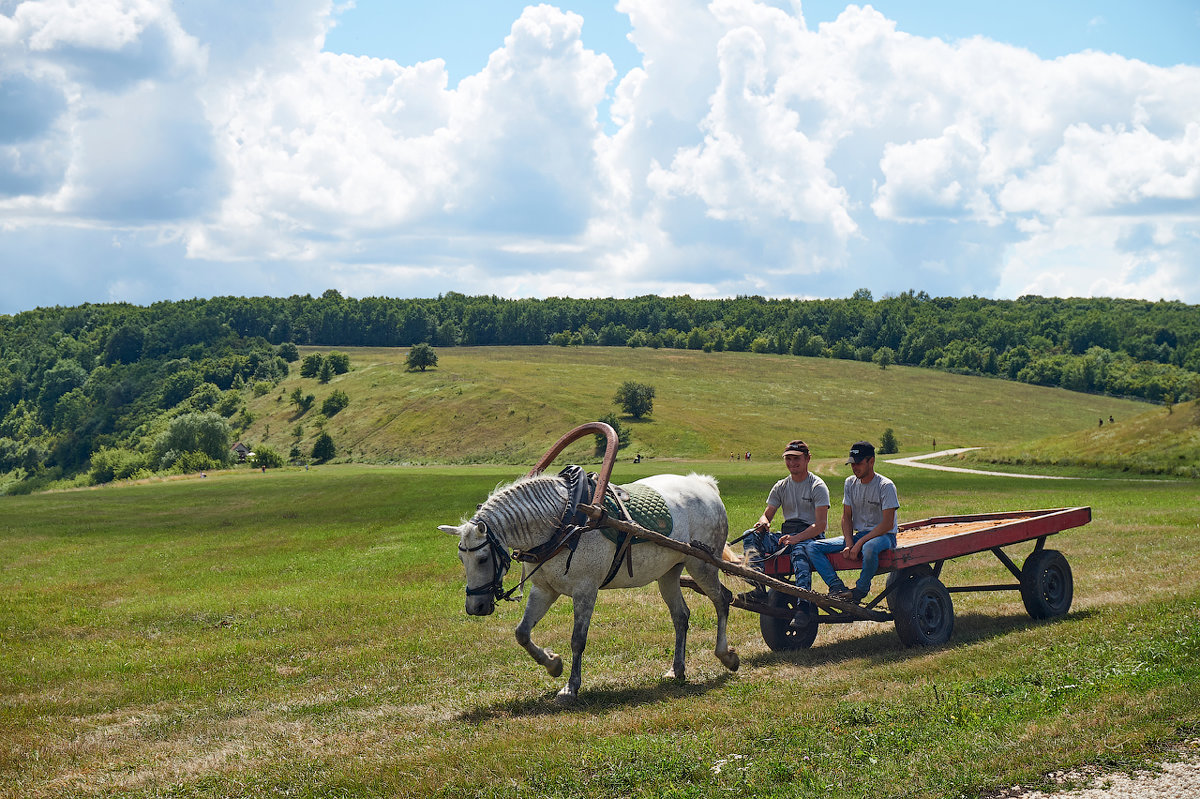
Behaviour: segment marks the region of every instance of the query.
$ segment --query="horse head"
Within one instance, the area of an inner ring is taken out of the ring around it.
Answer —
[[[511,563],[509,548],[526,548],[546,541],[562,519],[568,498],[565,482],[558,476],[537,475],[523,478],[495,490],[478,509],[474,517],[458,526],[442,525],[440,531],[459,537],[459,557],[466,571],[466,612],[470,615],[489,615],[494,611],[496,602],[504,596],[503,579]]]
[[[440,525],[439,530],[459,538],[458,551],[466,573],[466,599],[465,610],[468,615],[484,616],[494,613],[496,602],[503,594],[503,580],[512,560],[505,546],[481,519],[473,519],[458,526]]]

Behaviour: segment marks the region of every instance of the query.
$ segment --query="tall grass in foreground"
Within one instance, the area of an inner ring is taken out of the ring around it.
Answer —
[[[1070,558],[1076,581],[1076,603],[1066,619],[1032,622],[1013,594],[955,595],[956,633],[949,646],[928,650],[904,650],[890,625],[863,623],[822,630],[813,649],[782,655],[764,647],[754,615],[735,610],[729,635],[743,656],[742,670],[731,676],[712,656],[714,615],[706,600],[693,594],[687,684],[661,681],[672,647],[671,624],[655,588],[602,593],[589,640],[580,703],[564,710],[551,699],[558,687],[512,640],[521,606],[510,603],[485,620],[463,615],[462,576],[452,541],[434,528],[468,514],[513,468],[375,469],[352,467],[215,476],[199,480],[3,499],[0,514],[0,796],[22,797],[687,796],[970,797],[1080,763],[1125,764],[1200,730],[1200,536],[1195,513],[1196,483],[1058,482],[950,475],[880,466],[901,488],[902,517],[1085,504],[1093,506],[1094,523],[1049,539]],[[717,462],[695,466],[718,477],[735,532],[756,519],[778,465]],[[946,565],[946,583],[1007,581],[996,559],[984,554]],[[535,631],[537,640],[561,652],[569,650],[570,602],[562,600]],[[833,491],[836,519],[844,468],[831,460],[818,466]],[[625,483],[663,467],[621,465],[613,478]]]

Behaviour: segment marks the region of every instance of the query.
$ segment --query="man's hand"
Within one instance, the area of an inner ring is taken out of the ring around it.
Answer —
[[[851,546],[847,546],[843,551],[843,553],[848,559],[857,560],[861,559],[861,543],[857,543]]]

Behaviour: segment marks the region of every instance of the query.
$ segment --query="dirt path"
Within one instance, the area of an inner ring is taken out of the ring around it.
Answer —
[[[1131,776],[1123,773],[1078,772],[1049,775],[1057,782],[1084,783],[1087,787],[1052,793],[1025,789],[1019,786],[997,794],[990,795],[990,799],[1194,799],[1200,795],[1200,741],[1188,741],[1180,754],[1181,759],[1160,763],[1161,771],[1135,773]]]
[[[1041,475],[981,470],[924,463],[922,461],[933,458],[956,455],[965,452],[980,449],[980,447],[968,447],[964,448],[949,449],[922,455],[890,459],[885,463],[942,471],[972,474],[1051,480],[1075,480],[1083,478],[1049,475]]]

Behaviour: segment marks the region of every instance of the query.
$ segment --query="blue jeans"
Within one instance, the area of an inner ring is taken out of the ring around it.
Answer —
[[[805,550],[805,546],[814,542],[811,540],[789,545],[783,548],[783,553],[790,557],[796,586],[810,590],[812,565]],[[783,532],[757,532],[752,529],[746,532],[744,540],[760,552],[760,559],[747,565],[758,571],[763,571],[763,562],[769,557],[779,553],[779,539],[783,536]]]
[[[844,589],[844,585],[827,557],[829,553],[842,551],[845,547],[844,536],[828,539],[819,539],[806,542],[802,545],[813,569],[818,573],[831,590]],[[895,534],[889,533],[872,539],[864,544],[861,550],[862,568],[854,589],[865,597],[869,592],[872,580],[878,570],[879,555],[884,551],[895,548],[897,541]],[[860,531],[853,534],[853,543],[858,541],[870,531]]]

